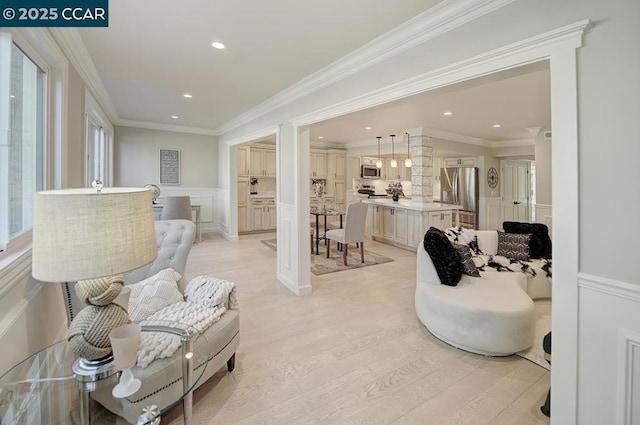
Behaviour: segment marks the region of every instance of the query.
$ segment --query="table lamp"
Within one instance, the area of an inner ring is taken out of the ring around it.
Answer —
[[[116,373],[108,335],[111,330],[129,322],[127,313],[116,299],[124,282],[121,276],[114,276],[137,268],[149,263],[157,257],[157,246],[153,218],[151,192],[145,188],[103,188],[98,184],[92,189],[67,189],[36,192],[34,202],[32,276],[41,281],[63,283],[63,290],[70,326],[70,343],[72,337],[81,336],[71,347],[80,358],[74,363],[73,370],[78,382],[94,382]],[[79,281],[78,295],[91,304],[76,315],[69,285]]]

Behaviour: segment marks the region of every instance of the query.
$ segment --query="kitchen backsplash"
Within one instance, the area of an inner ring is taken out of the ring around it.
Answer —
[[[395,180],[382,180],[362,179],[354,178],[352,183],[354,191],[361,187],[365,185],[369,186],[375,190],[376,194],[380,194],[384,193],[390,182],[395,182]],[[412,185],[410,181],[402,181],[403,191],[406,197],[411,197],[412,189]]]

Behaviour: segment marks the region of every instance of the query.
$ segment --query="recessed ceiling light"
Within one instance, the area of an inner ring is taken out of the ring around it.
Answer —
[[[14,98],[17,96],[13,95],[10,95],[10,98]]]
[[[184,99],[185,98],[189,98],[189,99],[193,97],[191,94],[187,93],[183,94]]]
[[[502,126],[499,124],[495,124],[494,123],[493,128],[499,128]]]
[[[449,111],[446,111],[442,114],[446,116],[451,116],[453,113]]]
[[[211,44],[215,49],[219,49],[220,50],[225,48],[225,45],[222,43],[218,41],[216,41]]]
[[[365,126],[365,130],[372,130],[372,127],[371,126],[367,126],[366,128]]]
[[[173,119],[177,119],[180,118],[176,115],[172,115],[171,118]]]
[[[321,136],[318,136],[318,139],[322,139],[325,137]]]

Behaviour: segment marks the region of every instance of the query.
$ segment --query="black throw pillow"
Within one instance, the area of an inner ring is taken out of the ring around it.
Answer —
[[[450,286],[456,286],[460,281],[462,274],[462,264],[459,255],[443,231],[431,226],[424,236],[423,244],[433,263],[442,284]]]
[[[532,234],[529,244],[529,254],[530,258],[551,258],[551,240],[548,232],[548,228],[545,224],[539,223],[529,223],[506,221],[503,224],[503,228],[506,233],[527,234]]]

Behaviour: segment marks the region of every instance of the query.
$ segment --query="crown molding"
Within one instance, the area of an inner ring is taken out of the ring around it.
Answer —
[[[217,136],[218,134],[215,130],[202,128],[184,126],[165,124],[150,122],[120,119],[116,122],[116,126],[138,128],[165,131],[212,136]]]
[[[516,0],[446,0],[398,26],[296,83],[270,98],[227,122],[217,129],[220,135],[296,100],[398,54],[492,12],[511,3]]]
[[[498,141],[490,142],[490,147],[495,148],[511,147],[522,146],[530,146],[535,144],[534,139],[518,139],[512,140]]]
[[[109,96],[101,78],[79,33],[76,28],[50,28],[51,33],[56,40],[75,69],[79,74],[87,87],[111,122],[116,123],[119,118],[117,111]]]
[[[425,136],[431,138],[457,142],[491,148],[493,147],[493,143],[487,140],[464,135],[452,132],[430,128],[422,128],[422,132],[421,136]],[[366,139],[352,142],[344,143],[344,145],[347,149],[372,146],[377,146],[377,141]],[[386,144],[390,144],[390,142],[381,142],[381,147]],[[418,135],[414,135],[413,137]]]
[[[451,132],[440,130],[428,128],[423,128],[423,135],[433,138],[441,139],[485,147],[492,147],[492,143],[489,141],[484,139],[473,137]]]

